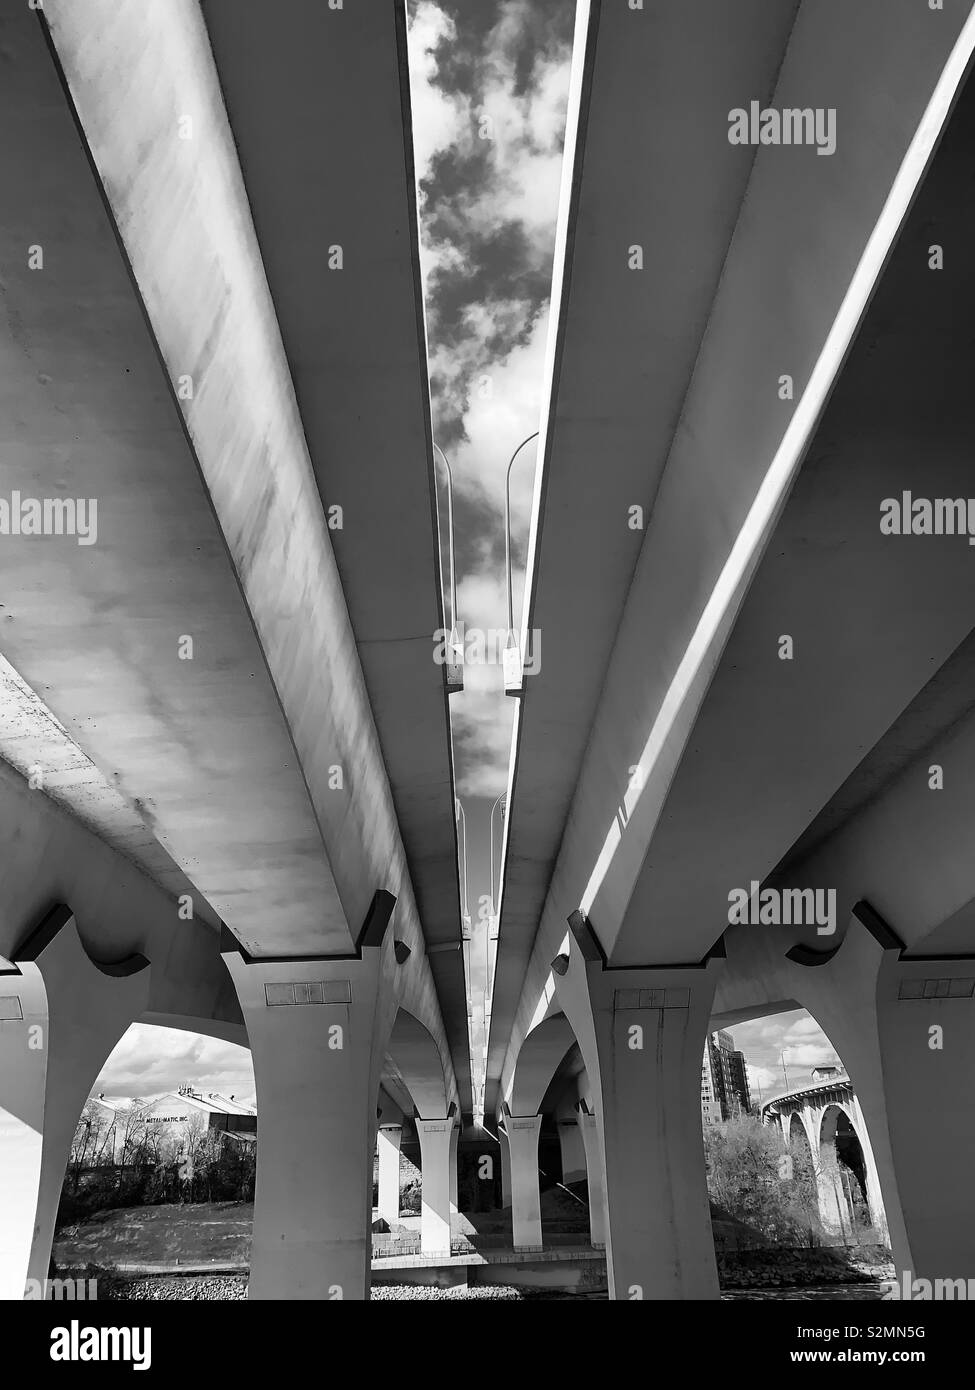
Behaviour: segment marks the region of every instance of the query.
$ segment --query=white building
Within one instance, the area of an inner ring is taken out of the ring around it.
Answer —
[[[232,1135],[235,1142],[250,1144],[256,1142],[257,1112],[254,1106],[215,1092],[199,1092],[188,1086],[181,1086],[176,1090],[145,1099],[113,1098],[101,1093],[90,1098],[91,1103],[105,1118],[107,1138],[110,1133],[115,1162],[122,1160],[126,1142],[137,1145],[150,1138],[177,1151],[185,1149],[191,1133],[199,1135],[216,1132]]]

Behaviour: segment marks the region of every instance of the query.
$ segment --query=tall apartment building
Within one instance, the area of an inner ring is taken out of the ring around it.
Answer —
[[[721,1078],[720,1067],[716,1065],[715,1051],[711,1043],[711,1034],[705,1044],[702,1064],[701,1101],[702,1121],[705,1126],[718,1123],[723,1119],[721,1100]]]
[[[702,1064],[701,1097],[702,1121],[707,1125],[734,1118],[750,1112],[751,1105],[744,1054],[735,1049],[731,1035],[722,1030],[710,1033],[706,1042]]]

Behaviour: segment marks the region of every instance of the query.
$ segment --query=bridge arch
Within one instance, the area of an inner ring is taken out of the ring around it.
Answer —
[[[397,1101],[405,1092],[419,1116],[424,1119],[439,1119],[447,1115],[449,1101],[447,1080],[440,1051],[433,1036],[424,1024],[401,1004],[397,1011],[387,1045],[381,1084]],[[410,1107],[402,1106],[407,1113]]]
[[[457,1212],[457,1159],[460,1131],[456,1105],[450,1099],[450,1088],[440,1049],[427,1026],[400,1002],[387,1040],[380,1083],[380,1094],[389,1097],[405,1116],[412,1113],[420,1150],[421,1190],[421,1250],[422,1254],[449,1253],[451,1238],[451,1216]],[[394,1121],[381,1123],[378,1134],[378,1208],[387,1220],[396,1220],[399,1212],[399,1157],[403,1125]]]
[[[576,1036],[565,1014],[557,1013],[543,1020],[526,1036],[518,1055],[508,1096],[509,1109],[513,1115],[530,1115],[538,1113],[550,1085],[560,1065],[576,1042]]]
[[[817,1172],[821,1216],[825,1228],[845,1232],[854,1230],[857,1223],[858,1209],[872,1218],[868,1196],[867,1159],[857,1129],[858,1120],[852,1106],[832,1097],[823,1110],[816,1115],[818,1133]]]
[[[566,1015],[550,1000],[547,1012],[525,1036],[511,1070],[502,1111],[502,1144],[506,1190],[511,1192],[514,1244],[541,1244],[538,1141],[544,1116],[550,1115],[558,1132],[563,1184],[586,1182],[589,1212],[590,1239],[595,1247],[606,1244],[606,1228],[603,1165],[595,1116],[592,1112],[592,1089],[575,1032]]]
[[[800,1111],[792,1110],[787,1117],[787,1146],[791,1152],[807,1156],[811,1167],[815,1167],[814,1149],[809,1130]]]

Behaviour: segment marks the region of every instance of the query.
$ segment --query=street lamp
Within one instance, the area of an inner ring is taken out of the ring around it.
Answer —
[[[451,694],[463,691],[463,643],[458,631],[454,545],[452,481],[452,470],[448,459],[442,448],[434,440],[433,447],[445,464],[447,484],[450,614],[451,627],[448,642],[447,681],[447,693]]]
[[[504,511],[507,608],[508,627],[503,658],[504,685],[506,694],[519,695],[523,693],[523,665],[518,638],[514,632],[513,619],[513,596],[511,552],[510,505],[510,478],[513,465],[522,449],[540,434],[536,430],[518,445],[508,464],[505,483],[505,507]]]
[[[492,920],[496,918],[497,908],[497,899],[495,892],[494,845],[494,821],[495,813],[500,807],[502,826],[504,821],[505,811],[506,793],[502,793],[495,801],[491,809],[489,826],[491,881],[490,879],[491,892]],[[498,898],[500,895],[500,882],[498,888]],[[499,871],[500,869],[500,854],[499,856]]]
[[[468,878],[467,831],[465,810],[459,798],[455,798],[455,811],[459,834],[458,833],[461,865],[462,925],[464,938],[469,940],[471,932],[471,917],[469,907]]]

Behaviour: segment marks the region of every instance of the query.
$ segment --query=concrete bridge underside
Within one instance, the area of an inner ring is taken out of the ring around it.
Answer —
[[[166,1023],[250,1043],[263,1124],[251,1277],[253,1297],[368,1296],[372,1165],[381,1082],[443,1136],[429,1142],[447,1179],[451,1132],[471,1104],[450,742],[443,672],[430,657],[442,610],[402,3],[385,3],[344,14],[300,0],[269,8],[181,0],[29,6],[6,0],[0,7],[2,150],[0,401],[5,493],[95,500],[98,538],[3,536],[0,749],[3,910],[0,914],[0,1280],[6,1297],[46,1272],[61,1175],[80,1106],[113,1048],[132,1021]],[[327,1199],[319,1182],[321,1154],[332,1155]],[[327,247],[344,247],[343,269],[331,271]]]
[[[580,25],[555,295],[548,417],[542,445],[525,626],[544,633],[544,669],[527,681],[515,728],[485,1105],[528,1126],[538,1110],[522,1081],[567,1024],[578,1061],[541,1104],[594,1116],[591,1177],[602,1190],[611,1297],[694,1298],[718,1295],[700,1135],[700,1057],[708,1028],[801,1006],[810,1010],[850,1069],[898,1269],[956,1278],[975,1271],[975,1218],[963,1164],[974,1132],[973,885],[964,840],[973,812],[967,741],[975,731],[969,674],[975,615],[967,536],[884,535],[880,504],[890,497],[966,498],[969,488],[971,343],[957,309],[975,294],[965,254],[947,274],[937,248],[967,245],[975,227],[968,168],[975,139],[975,93],[963,84],[972,49],[971,5],[945,6],[941,30],[911,5],[839,6],[756,7],[742,36],[740,9],[702,5],[638,29],[624,12],[594,5]],[[727,152],[727,113],[749,93],[765,106],[834,108],[841,137],[831,157],[772,145]],[[832,925],[731,926],[730,894],[756,884],[779,893],[811,888],[835,894]],[[941,1128],[952,1149],[933,1194],[921,1136]],[[628,180],[615,179],[606,151],[625,127],[634,152]],[[681,146],[660,136],[679,87],[689,134]]]
[[[515,1246],[542,1245],[537,1155],[544,1126],[558,1126],[564,1182],[588,1182],[591,1243],[606,1250],[611,1298],[716,1298],[700,1117],[700,1056],[709,1027],[801,1006],[814,1015],[849,1068],[860,1140],[899,1269],[943,1278],[975,1276],[975,1208],[967,1164],[975,1121],[975,894],[968,831],[975,808],[975,599],[966,537],[883,536],[878,507],[904,491],[953,499],[969,491],[973,192],[975,89],[963,83],[975,36],[968,0],[933,11],[910,0],[737,0],[631,9],[579,0],[525,625],[543,631],[545,660],[520,697],[514,739],[485,1105],[497,1135]],[[16,1298],[47,1266],[64,1161],[83,1099],[126,1028],[140,1019],[248,1042],[262,1116],[250,1296],[274,1299],[368,1298],[373,1154],[379,1146],[380,1211],[391,1211],[404,1121],[416,1128],[423,1169],[423,1251],[447,1252],[471,1082],[446,688],[430,640],[443,621],[402,0],[332,10],[317,0],[240,7],[235,0],[47,0],[41,12],[0,0],[0,184],[0,467],[8,495],[97,500],[97,542],[13,533],[0,541],[0,1294]],[[727,112],[756,98],[774,106],[836,109],[837,150],[730,145]],[[832,893],[829,923],[729,925],[729,892],[749,885]],[[925,1136],[941,1127],[941,1168],[930,1184]]]

